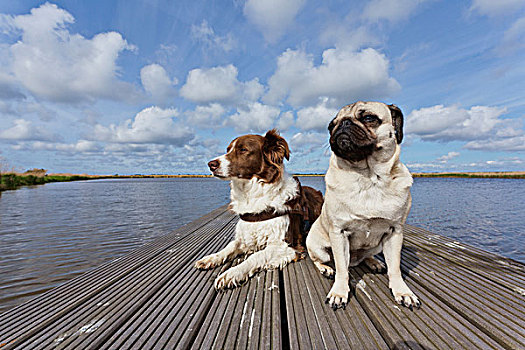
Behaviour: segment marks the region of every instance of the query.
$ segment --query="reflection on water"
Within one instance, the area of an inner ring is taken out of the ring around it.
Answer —
[[[4,192],[0,198],[0,313],[59,284],[117,257],[159,236],[169,233],[177,227],[191,221],[228,202],[229,188],[226,182],[215,179],[139,179],[105,180],[49,184],[37,187]],[[525,246],[524,228],[525,210],[525,181],[498,179],[425,179],[417,178],[412,189],[413,204],[408,223],[448,236],[460,241],[521,261],[525,260],[521,247]],[[303,177],[300,182],[324,191],[324,179],[320,177]]]

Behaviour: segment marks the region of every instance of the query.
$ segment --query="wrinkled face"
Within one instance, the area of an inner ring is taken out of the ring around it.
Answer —
[[[278,135],[276,131],[272,130],[267,133],[264,137],[259,135],[247,135],[239,137],[233,140],[227,148],[227,153],[209,162],[208,165],[214,176],[223,179],[250,179],[254,177],[260,178],[266,182],[272,182],[278,180],[283,170],[283,160],[289,158],[289,150],[286,141]]]
[[[337,156],[349,161],[354,162],[363,160],[377,151],[382,149],[382,145],[390,141],[394,143],[400,143],[402,139],[402,131],[403,117],[401,111],[395,106],[377,102],[358,102],[343,107],[332,121],[328,128],[330,132],[330,145],[332,150]]]

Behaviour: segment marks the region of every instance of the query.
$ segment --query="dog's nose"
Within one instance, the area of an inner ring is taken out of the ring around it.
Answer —
[[[220,164],[219,160],[215,160],[217,159],[210,161],[208,164],[209,167],[211,171],[215,171],[218,167],[219,169]]]

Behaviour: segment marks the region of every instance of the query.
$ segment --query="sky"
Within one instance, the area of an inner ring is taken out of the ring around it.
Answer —
[[[102,174],[207,174],[207,162],[223,153],[232,138],[249,133],[262,134],[277,127],[292,149],[287,171],[298,173],[324,173],[329,165],[328,124],[342,106],[363,99],[397,104],[406,116],[401,159],[412,172],[525,170],[525,0],[375,0],[365,1],[261,0],[183,1],[143,0],[76,0],[58,1],[0,0],[0,166],[21,171],[31,168],[44,168],[51,172]]]

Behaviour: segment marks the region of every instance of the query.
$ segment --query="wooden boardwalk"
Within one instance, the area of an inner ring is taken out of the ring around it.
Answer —
[[[308,259],[289,265],[282,272],[277,270],[259,273],[242,287],[218,293],[212,287],[213,280],[224,267],[209,271],[199,271],[192,267],[194,261],[225,246],[232,238],[237,217],[223,207],[129,254],[91,271],[59,287],[0,316],[0,348],[5,349],[243,349],[247,348],[302,349],[525,349],[525,265],[454,241],[418,228],[407,226],[402,259],[402,270],[409,285],[422,301],[421,308],[413,311],[397,305],[389,293],[386,275],[372,273],[363,266],[351,270],[353,295],[346,309],[333,310],[323,302],[332,282],[322,277]]]

